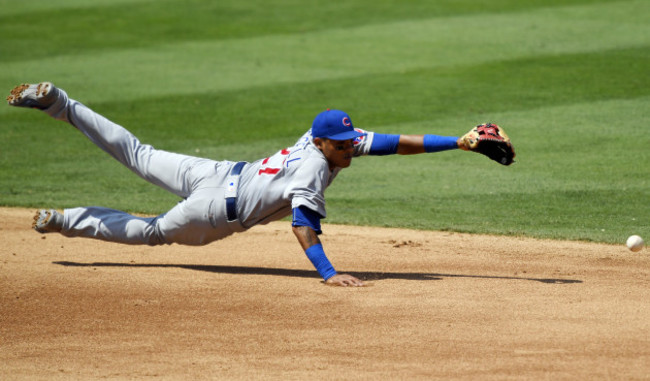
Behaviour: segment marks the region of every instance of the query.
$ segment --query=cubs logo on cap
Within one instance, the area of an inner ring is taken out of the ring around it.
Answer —
[[[352,121],[348,114],[340,110],[331,110],[329,109],[318,114],[314,120],[312,126],[312,136],[315,138],[325,138],[333,140],[346,140],[353,139],[366,135],[355,130]]]

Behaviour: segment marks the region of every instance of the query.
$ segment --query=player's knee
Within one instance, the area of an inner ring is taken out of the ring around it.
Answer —
[[[152,223],[146,233],[146,241],[148,245],[153,246],[169,244],[165,238],[163,233],[160,228],[158,223],[158,217]]]
[[[155,234],[148,236],[147,244],[150,246],[154,246],[168,244],[161,237]]]

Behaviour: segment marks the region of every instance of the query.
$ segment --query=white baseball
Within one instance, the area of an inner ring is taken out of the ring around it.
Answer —
[[[631,235],[627,240],[626,244],[629,249],[633,252],[636,252],[641,251],[644,245],[644,241],[640,236],[636,235]]]

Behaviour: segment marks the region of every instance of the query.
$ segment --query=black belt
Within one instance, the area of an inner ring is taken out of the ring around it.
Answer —
[[[237,193],[239,182],[239,177],[243,168],[247,162],[237,162],[232,168],[229,175],[227,179],[227,189],[225,195],[227,218],[228,222],[234,221],[238,219],[237,210]]]

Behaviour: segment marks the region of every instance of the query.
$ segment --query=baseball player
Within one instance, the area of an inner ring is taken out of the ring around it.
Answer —
[[[66,209],[61,213],[53,209],[39,210],[34,218],[33,228],[40,233],[56,232],[69,237],[84,237],[128,244],[162,245],[167,244],[204,245],[260,224],[265,224],[291,215],[293,232],[307,256],[327,284],[342,286],[364,286],[362,281],[348,274],[337,273],[325,254],[319,237],[322,219],[326,217],[324,192],[341,170],[350,166],[352,157],[366,155],[411,154],[457,149],[472,150],[483,153],[478,148],[489,134],[474,129],[461,138],[432,135],[391,135],[375,133],[355,128],[348,114],[339,110],[326,110],[317,115],[310,129],[293,146],[282,149],[270,156],[253,162],[218,161],[163,151],[142,143],[126,129],[96,113],[81,103],[69,98],[65,91],[48,82],[30,85],[26,84],[15,87],[7,99],[9,105],[41,109],[50,116],[73,125],[96,145],[142,178],[184,199],[167,212],[155,217],[137,217],[122,211],[97,206]],[[495,136],[488,141],[502,141],[504,147],[510,147],[511,154],[504,164],[510,164],[515,153],[505,133],[497,125],[483,125]]]

